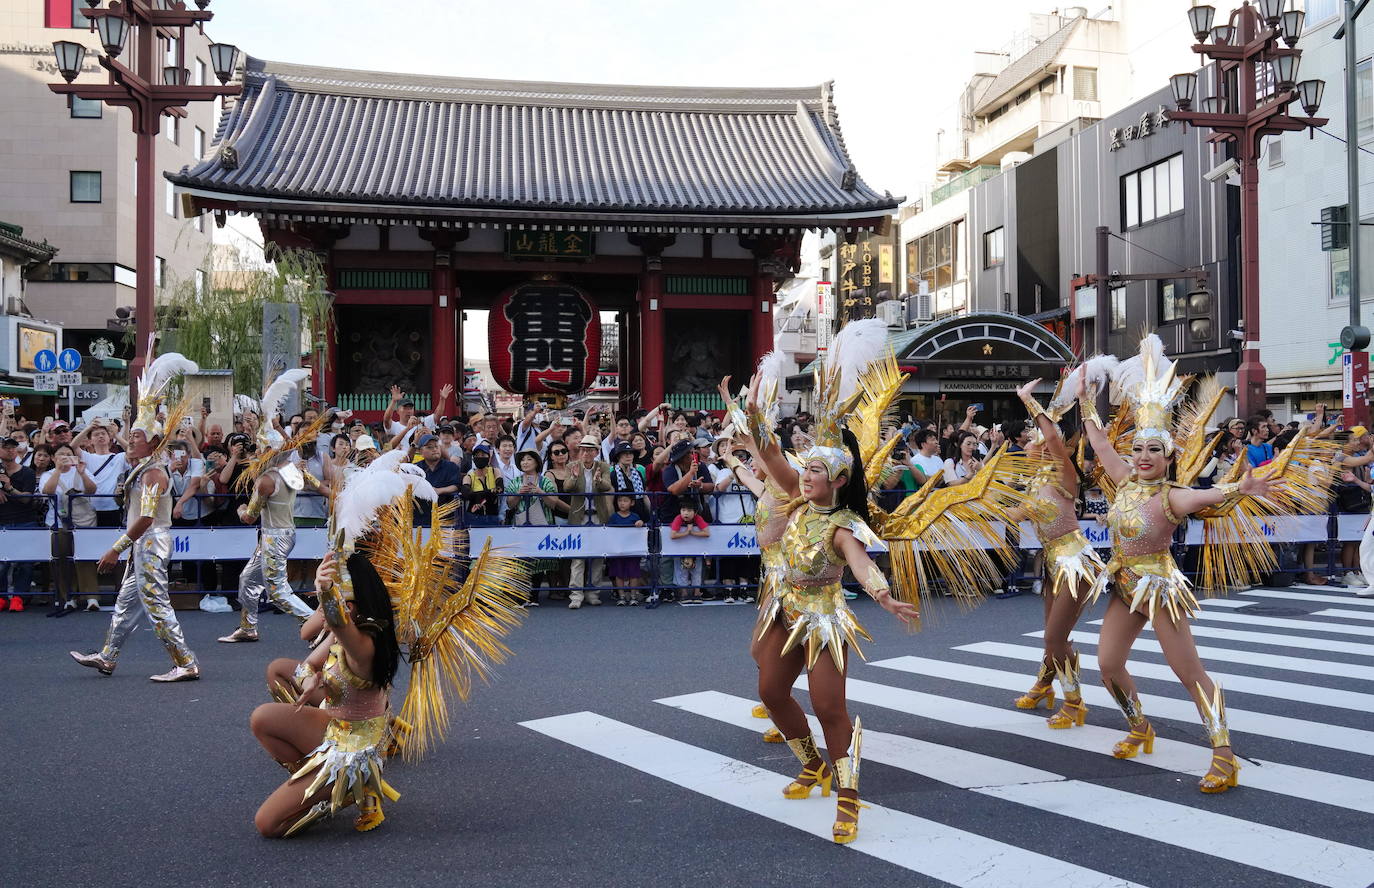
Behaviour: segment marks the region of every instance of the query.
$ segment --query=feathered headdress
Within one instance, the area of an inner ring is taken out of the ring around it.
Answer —
[[[283,403],[298,386],[310,378],[310,370],[302,368],[284,370],[265,390],[260,401],[262,421],[257,432],[257,440],[259,448],[280,450],[285,443],[285,437],[273,427],[272,420],[278,413]]]
[[[1165,357],[1163,343],[1156,334],[1150,334],[1141,341],[1139,355],[1118,365],[1113,375],[1113,385],[1124,397],[1123,410],[1127,405],[1134,413],[1134,440],[1158,440],[1163,444],[1166,455],[1173,455],[1175,444],[1172,431],[1173,411],[1183,389],[1184,381],[1176,377],[1176,365]]]
[[[744,412],[742,405],[747,394],[747,388],[741,390],[739,396],[726,401],[726,422],[741,433],[749,429],[761,446],[776,440],[775,430],[778,420],[779,398],[790,361],[785,353],[775,350],[767,353],[761,358],[756,370],[758,415],[755,423],[751,424]]]
[[[166,396],[166,390],[172,381],[188,373],[198,372],[199,368],[196,363],[175,352],[161,354],[149,364],[140,376],[138,384],[138,402],[135,420],[131,428],[142,431],[149,440],[158,437],[165,437],[166,429],[160,411]]]
[[[412,497],[432,502],[437,499],[437,494],[420,469],[413,464],[404,462],[407,451],[399,448],[382,455],[352,475],[334,500],[330,517],[329,539],[336,551],[346,554],[354,551],[357,541],[376,528],[377,513],[400,498]]]
[[[888,349],[887,326],[880,318],[852,321],[839,331],[827,355],[815,372],[815,444],[802,456],[805,462],[819,459],[826,467],[828,477],[832,480],[853,469],[853,459],[843,440],[842,432],[846,415],[854,408],[862,394],[860,379],[865,370]]]
[[[1113,372],[1119,363],[1113,355],[1101,355],[1092,358],[1072,370],[1062,378],[1046,409],[1057,423],[1077,402],[1080,379],[1086,378],[1089,398],[1094,399],[1103,386],[1110,383]]]

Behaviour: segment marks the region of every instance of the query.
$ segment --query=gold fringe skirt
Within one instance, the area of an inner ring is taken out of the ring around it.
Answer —
[[[1051,540],[1042,542],[1046,568],[1048,573],[1050,594],[1056,596],[1064,591],[1077,601],[1079,585],[1086,584],[1089,588],[1088,603],[1095,602],[1098,578],[1108,569],[1082,532],[1077,529]]]
[[[332,718],[327,727],[324,740],[308,757],[300,769],[293,773],[288,782],[305,781],[310,778],[302,797],[308,799],[323,787],[332,784],[328,812],[331,816],[347,806],[358,803],[368,794],[391,801],[399,799],[399,793],[383,779],[383,752],[390,741],[389,714],[357,721]],[[309,813],[287,832],[287,836],[316,819]]]
[[[828,651],[837,669],[843,674],[845,667],[845,649],[848,645],[863,658],[857,642],[860,638],[872,642],[871,637],[856,619],[844,599],[841,585],[837,583],[821,586],[797,588],[780,581],[781,593],[773,596],[761,609],[756,638],[760,638],[779,616],[784,619],[789,633],[779,654],[784,656],[800,645],[805,649],[807,670],[813,670],[823,651]]]
[[[1115,554],[1095,583],[1092,592],[1092,601],[1104,590],[1108,582],[1115,580],[1117,594],[1131,611],[1144,614],[1151,623],[1162,609],[1176,625],[1182,619],[1191,617],[1199,611],[1198,601],[1187,578],[1179,571],[1171,555],[1167,552],[1135,556]]]

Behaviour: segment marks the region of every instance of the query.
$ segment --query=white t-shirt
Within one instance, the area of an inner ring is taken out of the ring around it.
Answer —
[[[407,446],[415,430],[422,427],[432,432],[437,426],[437,421],[434,415],[430,414],[421,418],[421,424],[410,430],[401,441],[399,446]],[[393,420],[390,424],[387,430],[388,434],[393,437],[406,431],[406,426],[398,420]]]
[[[203,476],[205,471],[205,464],[202,459],[188,458],[186,469],[182,472],[174,471],[173,464],[169,464],[167,470],[169,478],[174,507],[194,478]],[[200,501],[193,499],[187,502],[182,511],[182,518],[191,520],[198,519],[202,515]]]
[[[64,518],[70,505],[73,525],[77,527],[94,527],[97,520],[89,498],[82,496],[69,498],[68,493],[72,491],[84,494],[85,486],[76,468],[74,467],[58,476],[57,484],[53,492],[58,501],[57,509],[49,509],[47,525],[55,528],[59,512]],[[53,469],[45,472],[39,481],[38,492],[41,494],[45,486],[57,470]]]
[[[920,469],[927,479],[945,466],[945,461],[940,458],[938,452],[928,456],[916,452],[911,455],[911,461],[913,465]]]
[[[753,514],[754,497],[747,487],[739,483],[737,476],[730,468],[717,466],[713,464],[709,467],[717,492],[715,496],[715,518],[719,524],[739,524],[744,516]]]
[[[91,498],[91,507],[97,511],[114,511],[120,508],[112,496],[118,485],[120,475],[127,472],[131,467],[124,453],[118,452],[102,455],[87,451],[81,449],[80,454],[89,474],[95,482],[97,495]]]

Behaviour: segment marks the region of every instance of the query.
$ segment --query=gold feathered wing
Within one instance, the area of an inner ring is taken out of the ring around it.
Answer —
[[[408,499],[380,513],[380,543],[369,546],[369,555],[391,593],[398,641],[406,647],[411,670],[409,685],[399,716],[413,727],[402,751],[407,762],[417,760],[445,737],[450,722],[449,705],[453,698],[466,702],[476,681],[488,681],[492,667],[503,662],[510,653],[503,640],[522,620],[525,612],[519,605],[528,596],[530,573],[528,560],[499,556],[488,541],[481,554],[471,562],[465,581],[458,582],[457,562],[466,557],[466,532],[450,527],[457,501],[436,507],[428,535],[411,526],[412,502]]]
[[[859,377],[860,400],[846,424],[858,441],[861,458],[865,467],[865,481],[868,489],[875,489],[885,477],[892,450],[902,441],[899,435],[891,435],[884,440],[885,433],[893,424],[892,413],[896,398],[908,377],[900,371],[894,354],[889,350],[884,356],[870,363]]]
[[[1197,586],[1206,594],[1215,594],[1235,586],[1256,583],[1262,575],[1275,571],[1277,565],[1266,531],[1269,519],[1291,515],[1322,515],[1326,513],[1335,476],[1334,456],[1339,448],[1334,442],[1312,438],[1308,428],[1303,428],[1273,461],[1252,471],[1255,477],[1279,482],[1272,495],[1264,498],[1241,496],[1195,513],[1203,525],[1203,538]],[[1237,461],[1223,482],[1240,481],[1248,465],[1243,459]]]
[[[931,599],[933,583],[942,582],[960,605],[971,606],[985,598],[985,590],[1000,583],[1006,566],[1017,554],[1006,533],[1006,526],[1013,523],[1012,511],[1024,498],[1026,484],[1044,460],[1038,456],[1009,452],[1004,444],[966,484],[938,489],[941,473],[937,473],[919,490],[909,496],[890,513],[871,506],[872,527],[889,544],[895,594],[904,600]]]

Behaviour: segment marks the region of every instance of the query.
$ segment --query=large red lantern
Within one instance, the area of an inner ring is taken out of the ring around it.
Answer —
[[[499,296],[490,313],[488,325],[489,354],[492,374],[506,391],[524,394],[573,394],[587,389],[597,377],[600,353],[600,322],[596,307],[584,292],[571,285],[555,281],[532,281],[514,285]]]

